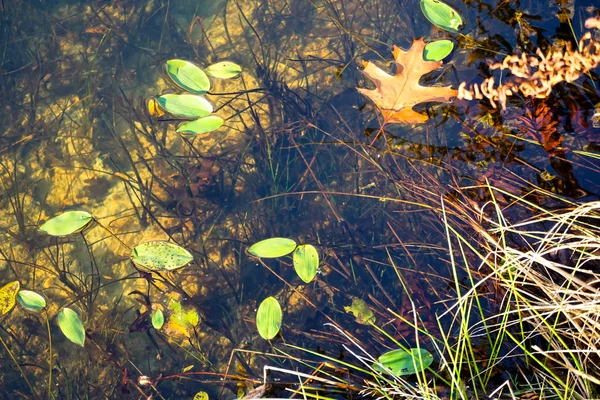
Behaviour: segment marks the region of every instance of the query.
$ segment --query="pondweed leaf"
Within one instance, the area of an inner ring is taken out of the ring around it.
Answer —
[[[165,241],[151,241],[139,245],[134,248],[132,252],[131,259],[134,263],[153,271],[169,271],[183,267],[194,260],[192,254],[184,248],[172,243]]]
[[[17,295],[17,301],[25,308],[32,311],[37,311],[45,308],[47,304],[45,298],[37,292],[26,290],[20,290]]]
[[[201,391],[199,392],[197,392],[194,397],[193,400],[209,400],[209,396],[207,392]]]
[[[63,333],[70,341],[83,347],[85,340],[85,329],[81,320],[78,315],[74,310],[66,307],[58,313],[58,323],[59,327]]]
[[[400,349],[390,351],[385,353],[378,358],[378,362],[373,365],[373,369],[383,372],[385,372],[381,365],[389,369],[395,376],[401,376],[414,374],[422,371],[428,367],[433,361],[433,357],[429,351],[421,348],[412,348],[407,351]]]
[[[199,322],[199,316],[196,310],[194,309],[183,308],[179,302],[173,301],[171,304],[171,308],[174,312],[170,316],[166,326],[166,330],[167,334],[182,335],[186,337],[191,337],[190,332]]]
[[[16,303],[17,294],[20,288],[20,281],[13,281],[0,288],[0,315],[4,315],[10,312]]]
[[[156,98],[153,97],[146,100],[146,108],[148,115],[152,118],[158,118],[164,115],[165,113],[161,108]]]
[[[210,90],[210,80],[204,71],[193,63],[183,60],[177,59],[173,59],[166,62],[166,69],[167,73],[174,83],[185,90],[195,94],[204,94]]]
[[[439,0],[421,0],[420,5],[422,11],[425,16],[431,23],[444,30],[451,32],[457,32],[463,26],[463,20],[459,13],[450,6]]]
[[[52,236],[64,236],[81,231],[87,227],[92,222],[93,218],[91,214],[85,211],[67,211],[45,222],[38,230]]]
[[[162,311],[163,310],[157,309],[155,310],[154,310],[151,317],[151,321],[152,325],[156,330],[160,330],[164,323],[164,315]]]
[[[211,65],[204,69],[207,74],[217,78],[223,79],[227,79],[235,77],[239,75],[242,71],[240,66],[232,62],[227,61],[223,61]]]
[[[299,277],[306,283],[310,283],[316,274],[319,264],[319,258],[318,253],[315,247],[309,244],[300,245],[293,251],[293,260],[294,268]]]
[[[273,297],[268,297],[259,306],[256,316],[256,325],[260,336],[267,340],[274,338],[280,330],[282,318],[282,312],[279,302]]]
[[[251,255],[262,258],[277,258],[291,253],[295,249],[297,244],[293,239],[276,237],[263,240],[256,243],[249,248],[248,251]]]
[[[375,323],[376,319],[374,313],[370,308],[366,302],[359,298],[353,297],[351,306],[345,306],[344,309],[347,313],[352,313],[359,324],[368,325]]]
[[[200,118],[205,117],[211,114],[213,110],[212,104],[202,96],[187,94],[165,94],[155,99],[163,110],[173,115],[185,118]]]
[[[447,57],[454,49],[454,42],[448,39],[444,39],[428,43],[425,47],[423,57],[424,61],[440,61]]]
[[[215,115],[212,115],[202,118],[189,122],[183,124],[178,127],[177,132],[181,134],[186,134],[193,135],[206,133],[211,132],[219,128],[224,124],[224,120],[220,117]]]

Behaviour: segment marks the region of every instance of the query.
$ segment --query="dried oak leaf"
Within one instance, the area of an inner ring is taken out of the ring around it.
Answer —
[[[423,60],[423,52],[426,44],[422,38],[414,41],[410,49],[406,52],[394,45],[393,54],[397,70],[396,75],[392,76],[370,62],[365,62],[363,73],[376,84],[376,89],[357,88],[360,93],[371,99],[380,110],[384,118],[384,123],[424,123],[428,117],[413,110],[413,106],[421,103],[432,102],[446,102],[452,97],[457,97],[457,91],[448,87],[429,87],[420,85],[419,81],[422,76],[442,67],[442,62],[427,61]]]

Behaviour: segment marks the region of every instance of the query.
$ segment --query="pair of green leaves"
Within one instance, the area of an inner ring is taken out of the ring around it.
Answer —
[[[433,24],[442,29],[453,33],[457,33],[463,25],[463,20],[460,14],[450,6],[442,1],[438,0],[421,0],[420,5],[422,11],[425,17]],[[440,61],[447,57],[454,50],[454,42],[447,39],[441,39],[427,44],[424,50],[423,59],[426,61]]]
[[[310,283],[315,276],[317,272],[319,264],[319,259],[318,252],[315,247],[309,244],[299,245],[292,239],[277,237],[263,240],[251,246],[248,250],[250,254],[260,258],[276,258],[288,255],[293,252],[293,260],[294,268],[298,276],[306,283]]]
[[[189,61],[173,59],[166,62],[166,70],[168,75],[177,86],[192,94],[168,94],[149,100],[147,105],[151,115],[161,115],[155,111],[156,104],[165,111],[175,116],[194,120],[183,124],[178,127],[177,132],[183,134],[197,135],[214,131],[224,124],[224,120],[220,116],[212,115],[213,107],[202,95],[210,90],[211,84],[208,75],[222,79],[233,78],[241,73],[241,67],[234,63],[226,61],[211,65],[204,70]]]

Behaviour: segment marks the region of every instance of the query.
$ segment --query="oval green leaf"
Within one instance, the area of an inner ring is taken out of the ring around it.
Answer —
[[[17,295],[17,301],[25,308],[32,311],[36,311],[45,308],[47,304],[45,298],[37,292],[26,290],[20,290]]]
[[[221,117],[214,115],[209,116],[185,123],[178,127],[177,132],[181,134],[201,134],[211,132],[219,128],[224,124],[224,120]]]
[[[0,288],[0,315],[4,315],[10,312],[16,303],[16,298],[20,288],[20,281],[12,281]]]
[[[211,103],[203,97],[197,95],[185,94],[167,94],[161,96],[156,99],[161,108],[165,111],[176,116],[187,118],[200,118],[205,117],[211,114],[213,110],[213,107]]]
[[[385,353],[377,359],[379,363],[374,364],[373,368],[378,371],[385,372],[383,366],[387,368],[396,376],[401,376],[414,374],[422,371],[428,367],[433,361],[433,357],[429,351],[421,348],[412,348],[407,351],[400,349],[390,351]]]
[[[316,275],[319,263],[319,258],[318,253],[315,247],[309,244],[304,245],[300,245],[294,250],[293,259],[294,268],[299,277],[306,283],[310,283],[315,276]]]
[[[89,225],[93,219],[92,215],[85,211],[67,211],[45,222],[38,230],[52,236],[64,236],[81,231]]]
[[[152,325],[156,330],[160,330],[161,328],[164,324],[164,315],[162,311],[163,310],[157,309],[152,313],[151,320]]]
[[[227,79],[235,77],[239,75],[242,71],[240,66],[232,62],[227,61],[223,61],[211,65],[204,69],[207,74],[217,78],[223,79]]]
[[[423,59],[426,61],[440,61],[447,57],[454,49],[454,42],[448,39],[444,39],[428,43],[425,47],[423,55]]]
[[[291,253],[296,247],[296,243],[294,240],[286,238],[275,237],[275,238],[266,239],[252,245],[247,251],[252,255],[262,258],[277,258]]]
[[[166,62],[166,72],[176,85],[185,90],[195,94],[204,94],[210,90],[210,80],[204,71],[193,63],[183,60],[177,59],[173,59]]]
[[[458,12],[448,5],[441,1],[437,0],[421,0],[420,4],[422,12],[431,23],[444,30],[451,32],[458,32],[463,24],[462,18]]]
[[[58,317],[58,323],[59,327],[63,333],[70,341],[83,347],[85,340],[85,329],[82,322],[76,312],[69,308],[65,308],[59,312]]]
[[[260,336],[267,340],[274,338],[278,333],[281,326],[282,316],[282,312],[279,302],[273,297],[268,297],[259,306],[256,316],[256,325]]]
[[[154,271],[168,271],[180,268],[185,266],[193,260],[193,255],[184,248],[172,243],[165,241],[151,241],[139,245],[134,248],[132,252],[131,259],[134,263],[138,265]]]

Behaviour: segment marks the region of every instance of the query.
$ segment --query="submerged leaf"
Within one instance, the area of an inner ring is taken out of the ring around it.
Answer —
[[[351,306],[345,306],[344,309],[347,313],[352,313],[356,319],[359,324],[368,325],[375,323],[376,318],[373,312],[369,307],[365,301],[359,298],[353,297]]]
[[[450,6],[439,0],[421,0],[420,4],[422,12],[429,21],[440,28],[450,32],[457,32],[463,26],[463,20],[459,13]]]
[[[165,113],[160,107],[159,103],[158,103],[157,99],[152,97],[152,98],[147,99],[146,104],[146,108],[148,115],[152,118],[158,118],[164,115]]]
[[[45,308],[47,304],[45,298],[37,292],[26,290],[20,290],[17,295],[17,301],[25,308],[29,310],[36,311]]]
[[[241,67],[233,62],[226,61],[222,61],[211,65],[204,69],[207,74],[217,78],[226,79],[232,78],[238,76],[241,72]]]
[[[293,254],[293,262],[295,271],[302,280],[307,283],[311,282],[316,275],[319,263],[319,258],[318,253],[315,247],[309,244],[304,245],[299,245],[295,250]]]
[[[169,76],[173,81],[176,84],[183,89],[196,94],[204,94],[210,90],[210,80],[203,70],[194,64],[185,60],[173,59],[166,62],[166,70]]]
[[[428,367],[433,361],[433,357],[429,351],[421,348],[412,348],[407,351],[400,349],[390,351],[385,353],[378,358],[378,363],[374,364],[373,368],[378,371],[385,372],[384,368],[381,366],[388,368],[395,376],[401,376],[414,374],[422,371]]]
[[[20,281],[13,281],[3,286],[0,290],[0,315],[4,315],[12,310],[16,303],[17,294],[20,288]]]
[[[425,47],[423,55],[423,59],[426,61],[440,61],[447,57],[450,53],[451,54],[454,48],[454,42],[448,39],[440,40],[428,43]]]
[[[267,340],[274,338],[278,333],[281,326],[282,316],[282,311],[279,302],[273,297],[268,297],[259,306],[256,316],[256,325],[260,336]]]
[[[76,312],[69,308],[65,308],[59,312],[58,317],[58,323],[59,327],[63,333],[70,341],[83,347],[85,340],[85,329],[81,320]]]
[[[209,400],[209,396],[207,392],[203,391],[202,391],[195,393],[193,400]]]
[[[262,258],[277,258],[291,253],[295,249],[297,244],[293,239],[276,237],[263,240],[256,243],[249,248],[248,251],[251,255]]]
[[[221,117],[214,115],[209,116],[185,123],[178,127],[177,132],[181,134],[201,134],[211,132],[217,129],[223,125],[225,121]]]
[[[165,94],[156,99],[159,105],[167,112],[176,116],[187,118],[200,118],[205,117],[211,114],[213,110],[212,104],[202,96],[187,94]]]
[[[64,236],[81,231],[89,225],[93,219],[92,215],[85,211],[67,211],[45,222],[39,229],[40,231],[53,236]]]
[[[164,323],[164,315],[162,311],[163,310],[157,309],[152,313],[151,320],[152,325],[156,330],[160,330],[162,327]]]
[[[194,260],[192,254],[184,248],[172,243],[165,241],[151,241],[139,245],[134,248],[132,252],[131,259],[135,264],[142,266],[150,270],[157,271],[169,271],[183,267]]]

